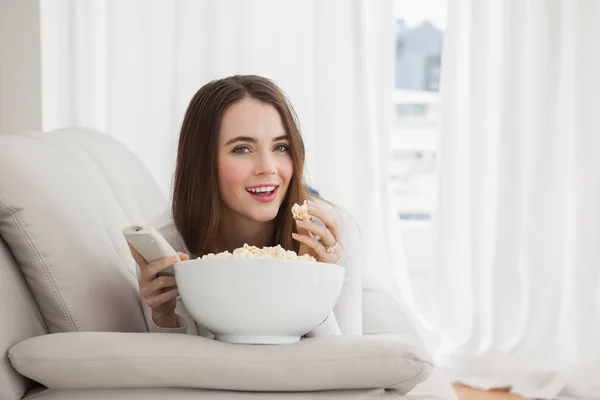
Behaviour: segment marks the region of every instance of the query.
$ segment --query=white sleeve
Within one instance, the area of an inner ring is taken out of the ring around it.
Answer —
[[[340,217],[340,228],[342,237],[343,249],[343,254],[341,258],[337,263],[345,268],[345,274],[344,283],[338,300],[334,308],[334,312],[341,331],[345,335],[362,335],[362,275],[363,255],[362,242],[360,236],[360,232],[357,224],[348,213],[343,211],[339,211]]]
[[[337,238],[343,243],[343,254],[337,264],[345,268],[345,273],[344,282],[339,296],[333,311],[339,329],[343,335],[362,335],[362,276],[363,254],[362,242],[359,228],[357,223],[349,213],[322,200],[312,198],[316,203],[335,218],[340,232],[341,238]],[[322,221],[316,219],[316,223],[323,225]]]
[[[305,337],[309,337],[332,336],[341,335],[341,332],[335,316],[333,312],[330,312],[327,318],[317,327],[307,334],[306,333]]]
[[[152,333],[158,332],[159,333],[179,333],[186,334],[188,329],[188,322],[186,318],[176,313],[176,316],[178,324],[178,328],[166,328],[160,327],[155,324],[150,312],[147,316],[145,312],[146,322],[148,327],[148,331]]]

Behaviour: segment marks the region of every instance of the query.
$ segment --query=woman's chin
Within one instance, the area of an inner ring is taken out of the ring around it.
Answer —
[[[275,219],[277,215],[277,213],[271,213],[267,214],[263,213],[258,213],[260,214],[252,214],[251,217],[254,220],[258,222],[267,222],[271,221]]]
[[[275,219],[277,215],[279,210],[278,208],[274,208],[274,210],[265,209],[261,210],[247,210],[250,211],[246,214],[253,220],[259,222],[267,222],[271,221]]]

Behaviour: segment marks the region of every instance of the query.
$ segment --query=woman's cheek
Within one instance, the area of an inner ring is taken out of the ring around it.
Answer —
[[[287,183],[289,183],[292,177],[294,171],[293,162],[291,159],[288,159],[281,168],[280,171],[280,175],[283,180]]]
[[[231,188],[242,185],[246,178],[248,173],[247,168],[246,169],[242,163],[235,162],[224,160],[221,164],[220,168],[220,172],[221,182],[220,183],[222,187]]]

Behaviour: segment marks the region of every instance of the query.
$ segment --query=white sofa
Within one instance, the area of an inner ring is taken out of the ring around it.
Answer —
[[[0,350],[3,356],[0,366],[0,400],[37,399],[164,399],[336,398],[457,399],[449,382],[440,375],[400,306],[377,282],[363,282],[363,336],[306,339],[297,344],[284,346],[249,346],[231,345],[189,335],[148,333],[140,304],[133,261],[120,231],[126,224],[146,222],[166,208],[168,203],[147,170],[128,149],[109,135],[85,129],[67,129],[51,132],[0,133]]]

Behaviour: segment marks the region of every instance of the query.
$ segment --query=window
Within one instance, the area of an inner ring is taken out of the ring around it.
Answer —
[[[437,192],[437,182],[438,139],[440,124],[440,103],[439,94],[443,38],[446,16],[446,0],[394,0],[394,9],[396,28],[395,89],[392,99],[395,111],[393,128],[391,133],[390,190],[392,201],[392,241],[402,241],[406,254],[413,295],[416,305],[426,317],[429,309],[427,283],[433,269],[433,236],[431,221],[435,207]]]
[[[435,203],[437,146],[440,121],[439,89],[441,66],[441,59],[446,0],[424,0],[417,2],[409,0],[395,0],[394,9],[396,24],[395,91],[392,100],[395,106],[395,121],[391,137],[391,185],[396,213],[400,221],[417,221],[425,222],[431,219]]]

